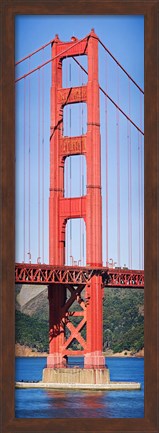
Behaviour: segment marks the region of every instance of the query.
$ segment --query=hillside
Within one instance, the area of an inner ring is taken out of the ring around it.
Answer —
[[[123,351],[128,351],[132,353],[140,351],[144,346],[144,295],[143,290],[115,289],[106,288],[104,293],[103,312],[103,350],[109,353],[120,353]],[[48,317],[49,313],[47,287],[43,286],[17,285],[16,290],[16,343],[42,353],[48,351]]]
[[[24,284],[22,285],[16,285],[16,310],[17,310],[24,314],[28,315],[32,317],[32,316],[43,319],[44,320],[48,320],[49,309],[48,300],[48,291],[47,286],[41,285],[30,285]]]
[[[131,352],[135,352],[141,350],[144,346],[144,295],[143,290],[117,289],[110,289],[106,288],[105,292],[103,310],[103,338],[104,350],[111,349],[115,352],[120,352],[126,350],[130,350]]]

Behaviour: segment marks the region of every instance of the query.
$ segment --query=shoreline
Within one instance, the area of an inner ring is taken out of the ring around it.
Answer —
[[[15,357],[47,357],[49,353],[45,352],[38,352],[33,350],[27,346],[23,346],[18,343],[15,346]],[[103,354],[106,358],[109,357],[118,357],[125,358],[132,357],[143,358],[144,356],[144,348],[138,352],[134,353],[130,352],[132,351],[125,350],[121,352],[115,353],[114,354],[112,350],[109,350],[105,352],[103,352]]]

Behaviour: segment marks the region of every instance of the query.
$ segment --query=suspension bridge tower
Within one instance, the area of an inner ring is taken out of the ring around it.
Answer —
[[[52,43],[52,74],[51,97],[51,124],[50,147],[50,188],[49,211],[49,264],[65,268],[65,236],[67,220],[75,218],[83,218],[86,226],[86,265],[94,269],[102,267],[102,210],[101,187],[101,164],[100,131],[99,93],[98,72],[98,39],[93,29],[90,34],[82,40],[72,37],[70,42],[61,42],[57,34]],[[51,283],[48,288],[50,322],[49,336],[50,340],[47,367],[44,371],[44,380],[50,380],[50,374],[56,369],[63,371],[67,365],[67,355],[84,356],[84,369],[86,376],[80,380],[84,381],[92,369],[98,374],[102,368],[104,381],[109,381],[109,373],[105,365],[105,359],[102,353],[103,339],[103,321],[102,301],[103,297],[102,278],[101,274],[93,274],[90,280],[76,285],[69,281],[63,284]],[[64,197],[64,169],[66,158],[73,155],[85,155],[87,170],[86,194],[79,197]],[[73,56],[86,55],[88,60],[88,81],[85,86],[62,88],[62,77],[63,59]],[[63,132],[63,119],[64,107],[68,104],[77,104],[83,102],[87,103],[87,130],[84,135],[73,137],[64,137]],[[71,345],[75,339],[80,345],[80,350],[72,350]],[[80,309],[73,311],[73,305],[75,301],[80,305]],[[75,327],[73,320],[74,316],[81,319]],[[85,327],[85,334],[81,333]],[[71,313],[69,310],[72,305]]]

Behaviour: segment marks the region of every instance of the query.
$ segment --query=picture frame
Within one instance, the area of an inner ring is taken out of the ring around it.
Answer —
[[[1,125],[2,129],[1,136],[1,165],[0,170],[1,178],[1,259],[1,372],[2,392],[1,396],[2,420],[2,432],[10,433],[33,432],[88,432],[92,433],[99,432],[154,432],[158,432],[157,403],[158,390],[157,385],[157,362],[158,358],[157,337],[157,306],[158,246],[157,230],[159,218],[157,204],[159,190],[157,174],[158,167],[157,140],[157,123],[158,119],[157,102],[157,33],[159,5],[158,0],[144,1],[135,2],[131,0],[126,2],[101,0],[97,2],[93,0],[77,0],[73,2],[69,0],[48,0],[41,2],[26,0],[3,0],[1,4],[1,83],[2,88],[1,107]],[[145,243],[145,287],[144,291],[145,303],[145,417],[140,419],[109,419],[105,418],[99,419],[74,418],[64,419],[16,419],[14,414],[15,360],[15,299],[14,286],[15,222],[15,149],[14,145],[15,137],[15,100],[14,77],[14,18],[16,14],[45,15],[82,15],[82,13],[94,15],[132,15],[144,15],[145,23],[145,163],[145,183],[144,187],[145,215],[145,231],[144,235]]]

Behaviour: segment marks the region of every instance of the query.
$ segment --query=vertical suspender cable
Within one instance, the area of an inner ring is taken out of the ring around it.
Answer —
[[[40,70],[38,70],[38,258],[40,261],[40,177],[41,173],[40,166],[40,102],[41,104],[40,97]]]
[[[131,125],[129,121],[128,122],[128,167],[128,249],[129,265],[130,270],[132,267],[132,172],[131,153]],[[130,79],[128,83],[129,101],[129,118],[130,116],[131,99],[130,88]]]
[[[82,220],[82,263],[84,266],[84,249],[85,251],[84,246],[84,224]],[[82,159],[82,196],[84,196],[84,173],[83,158]],[[82,104],[82,114],[81,112],[82,116],[82,136],[84,133],[84,118],[83,103]],[[83,85],[83,71],[82,73],[82,87]]]
[[[108,266],[108,241],[109,243],[108,234],[108,104],[107,95],[105,98],[105,119],[106,119],[105,123],[106,131],[105,130],[106,138],[106,266]],[[106,56],[106,94],[107,92],[108,85],[107,82],[108,78],[107,67],[107,54]]]
[[[142,232],[141,243],[142,241],[141,248],[141,266],[143,270],[144,268],[144,188],[143,190],[144,182],[144,177],[143,160],[144,157],[143,152],[143,142],[142,144],[143,139],[141,134],[140,133],[141,141],[141,221],[142,229],[141,234]]]
[[[23,139],[24,153],[23,157],[24,157],[23,163],[24,169],[23,167],[24,172],[23,177],[23,185],[24,189],[23,194],[23,226],[24,224],[23,233],[23,259],[25,264],[26,241],[25,233],[26,229],[26,80],[24,77],[24,134]]]
[[[120,266],[120,140],[119,133],[120,135],[119,124],[119,111],[120,110],[116,109],[116,118],[117,136],[117,258],[118,266]],[[119,68],[117,71],[117,94],[118,106],[119,104]]]
[[[140,133],[141,147],[141,267],[143,270],[144,266],[144,205],[143,201],[144,199],[143,182],[143,151],[142,140],[143,140],[141,135]]]
[[[30,114],[31,101],[30,99],[31,95],[30,84],[30,75],[29,78],[29,123],[29,132],[28,149],[28,250],[30,257],[30,261],[31,259],[31,255],[30,238],[30,150],[31,152],[30,146],[31,142],[30,140],[31,136],[31,132],[30,127],[31,129]],[[30,56],[29,58],[29,71],[30,69]]]
[[[127,163],[128,171],[128,268],[131,268],[130,263],[130,230],[130,173],[129,175],[130,169],[130,125],[128,119],[127,122],[127,138],[128,154],[128,165]]]
[[[82,261],[82,220],[80,217],[80,263],[83,264]],[[82,155],[80,155],[80,197],[82,197]],[[81,115],[81,106],[79,103],[79,125],[80,135],[81,133],[81,128],[82,124]],[[82,71],[79,67],[79,86],[83,85],[82,84]],[[81,201],[81,212],[80,212],[82,215],[82,198]],[[82,139],[81,141],[81,152],[82,150]]]
[[[141,146],[140,150],[141,156],[141,266],[143,270],[144,264],[144,232],[143,234],[144,227],[143,202],[144,193],[143,190],[143,155],[142,140],[142,136],[140,132],[140,140]],[[140,128],[142,128],[142,94],[140,91]]]
[[[70,155],[70,256],[72,259],[72,228],[71,211],[71,196],[72,192],[71,190],[72,174],[71,157]],[[71,138],[71,106],[70,104],[69,113],[69,135]],[[69,63],[69,78],[70,88],[71,86],[71,63]]]
[[[79,251],[80,255],[79,253],[80,257],[80,264],[82,264],[82,217],[80,217],[80,253]],[[82,175],[81,162],[81,158],[80,160],[80,197],[82,197],[82,188],[81,181]],[[82,198],[81,201],[81,205],[80,210],[81,208],[81,215],[82,213]]]
[[[140,134],[138,131],[138,211],[139,227],[139,231],[138,235],[139,237],[138,243],[139,241],[139,269],[141,269],[141,198],[140,194],[141,190],[141,169],[140,171],[141,165],[141,157],[140,140]]]
[[[83,229],[82,210],[82,198],[81,201],[81,209],[80,228],[80,259],[79,261],[81,265],[84,265],[83,243]],[[81,153],[79,158],[80,160],[80,196],[81,198],[84,194],[83,187],[83,167],[82,148],[82,137],[81,140]],[[79,129],[81,137],[83,136],[83,104],[80,104],[79,102]],[[82,95],[83,77],[83,73],[81,69],[79,69],[79,85],[81,89],[81,93]]]
[[[65,161],[65,174],[66,178],[65,183],[66,190],[65,193],[65,197],[67,197],[69,196],[68,185],[68,156]],[[67,237],[66,254],[66,263],[69,264],[69,237],[68,230],[69,226],[67,223]],[[66,106],[66,110],[65,112],[66,116],[64,120],[65,120],[65,130],[66,134],[64,135],[68,136],[68,111]],[[68,87],[68,59],[66,56],[66,87]]]
[[[44,262],[44,67],[42,70],[42,262]],[[43,51],[43,56],[44,54],[44,49]],[[44,63],[44,59],[43,57],[43,61]]]

